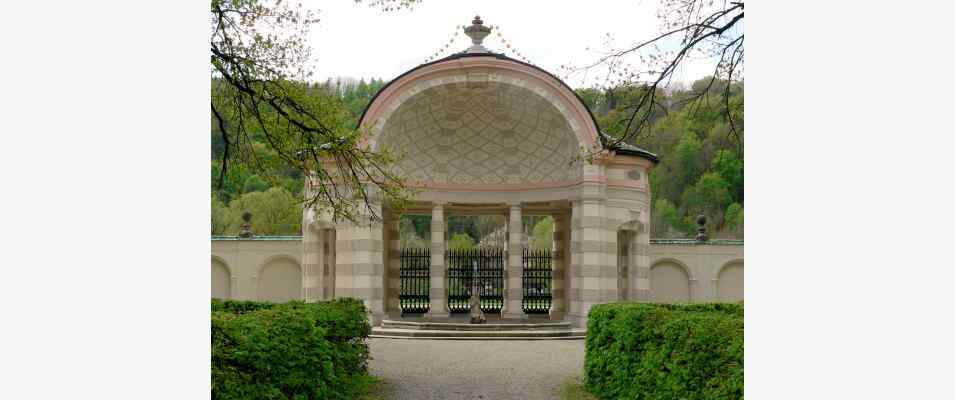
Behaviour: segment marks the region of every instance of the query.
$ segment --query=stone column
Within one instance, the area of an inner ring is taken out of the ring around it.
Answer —
[[[336,252],[337,232],[335,229],[326,229],[324,232],[324,239],[322,243],[323,253],[322,265],[323,295],[323,300],[331,300],[335,298],[336,276],[335,270],[337,262]]]
[[[447,307],[447,295],[445,257],[445,230],[444,207],[444,203],[435,203],[432,209],[431,232],[431,250],[430,287],[430,308],[426,316],[431,317],[445,317],[449,316],[449,310]]]
[[[336,269],[335,273],[336,283],[335,287],[336,297],[352,297],[362,299],[368,309],[372,313],[371,324],[379,324],[384,314],[384,255],[383,232],[381,223],[371,223],[367,216],[361,216],[362,220],[358,223],[338,223],[338,233],[336,243]]]
[[[606,228],[605,201],[599,198],[587,197],[573,203],[572,229],[571,291],[569,317],[579,326],[585,326],[589,309],[595,304],[618,300],[618,271],[616,265],[616,237],[608,237],[612,234],[615,235],[615,231],[610,231]]]
[[[515,204],[510,204],[510,210],[508,222],[508,258],[506,274],[506,291],[503,318],[525,318],[528,316],[522,312],[522,272],[523,230],[521,205],[517,203]]]
[[[578,227],[581,214],[581,205],[580,201],[571,201],[571,207],[570,230],[570,255],[568,267],[566,274],[568,283],[566,291],[567,311],[568,319],[576,325],[579,321],[581,312],[580,297],[581,279],[580,272],[583,255],[580,250],[582,232]]]
[[[649,274],[650,270],[649,253],[649,224],[647,213],[641,213],[641,224],[640,229],[631,236],[630,250],[631,252],[630,256],[631,262],[630,276],[631,282],[629,299],[638,301],[645,302],[650,300],[650,279]]]
[[[305,302],[311,302],[320,301],[324,299],[324,286],[323,281],[324,263],[324,239],[326,230],[318,228],[313,225],[309,224],[304,231],[303,244],[303,263],[305,279],[303,281],[303,285],[305,292]]]
[[[565,275],[569,261],[570,225],[570,215],[565,213],[554,215],[554,231],[553,238],[554,242],[553,255],[552,284],[552,303],[549,317],[553,320],[559,320],[563,319],[567,309],[567,292]]]
[[[334,252],[336,256],[334,260],[335,264],[329,267],[333,269],[334,275],[334,288],[335,298],[348,297],[357,297],[354,288],[354,268],[351,262],[352,254],[351,255],[352,235],[355,229],[355,225],[349,222],[338,222],[335,227],[336,235],[335,234]]]
[[[384,216],[385,252],[385,278],[386,282],[385,289],[385,310],[387,314],[393,313],[400,314],[400,306],[399,302],[400,288],[400,247],[399,216],[394,214],[389,211]]]

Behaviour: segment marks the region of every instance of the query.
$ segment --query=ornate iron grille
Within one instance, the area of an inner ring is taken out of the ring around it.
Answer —
[[[482,248],[480,249],[460,249],[447,251],[448,279],[448,305],[451,313],[459,313],[468,312],[470,308],[470,299],[473,279],[477,278],[480,289],[481,301],[481,309],[486,313],[500,313],[503,307],[504,289],[504,250],[499,248]]]
[[[400,251],[400,282],[399,303],[402,314],[413,313],[424,313],[429,310],[430,300],[430,266],[431,262],[430,249],[422,248],[407,248]]]
[[[523,271],[522,276],[522,308],[525,314],[548,314],[550,309],[552,300],[551,286],[552,282],[552,255],[550,250],[535,250],[524,248],[522,256]]]

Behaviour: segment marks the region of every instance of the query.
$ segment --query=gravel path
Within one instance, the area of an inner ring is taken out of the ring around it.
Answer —
[[[569,378],[582,375],[584,352],[584,340],[426,340],[369,338],[372,359],[369,366],[372,374],[384,379],[386,395],[392,400],[461,399],[484,399],[488,400],[507,399],[556,399],[556,389]]]

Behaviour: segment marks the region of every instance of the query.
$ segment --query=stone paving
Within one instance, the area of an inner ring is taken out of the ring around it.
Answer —
[[[397,400],[458,399],[524,399],[529,400],[558,398],[556,391],[568,378],[582,375],[584,355],[584,340],[429,340],[373,338],[369,340],[372,358],[370,365],[371,374],[382,378],[385,382],[382,393],[387,398]]]

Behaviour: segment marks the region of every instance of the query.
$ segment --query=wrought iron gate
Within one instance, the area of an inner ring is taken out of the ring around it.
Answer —
[[[400,251],[400,282],[399,303],[402,314],[411,313],[424,313],[429,310],[430,272],[431,259],[430,254],[430,249],[422,248],[407,248]]]
[[[550,250],[533,250],[524,248],[522,258],[523,269],[522,278],[522,308],[525,314],[548,314],[550,309],[552,300],[552,254]]]
[[[470,299],[473,279],[477,278],[480,289],[481,309],[487,313],[500,313],[503,307],[504,281],[504,251],[500,248],[483,248],[479,249],[466,249],[448,250],[446,259],[448,267],[448,307],[452,313],[468,312],[470,308]]]

